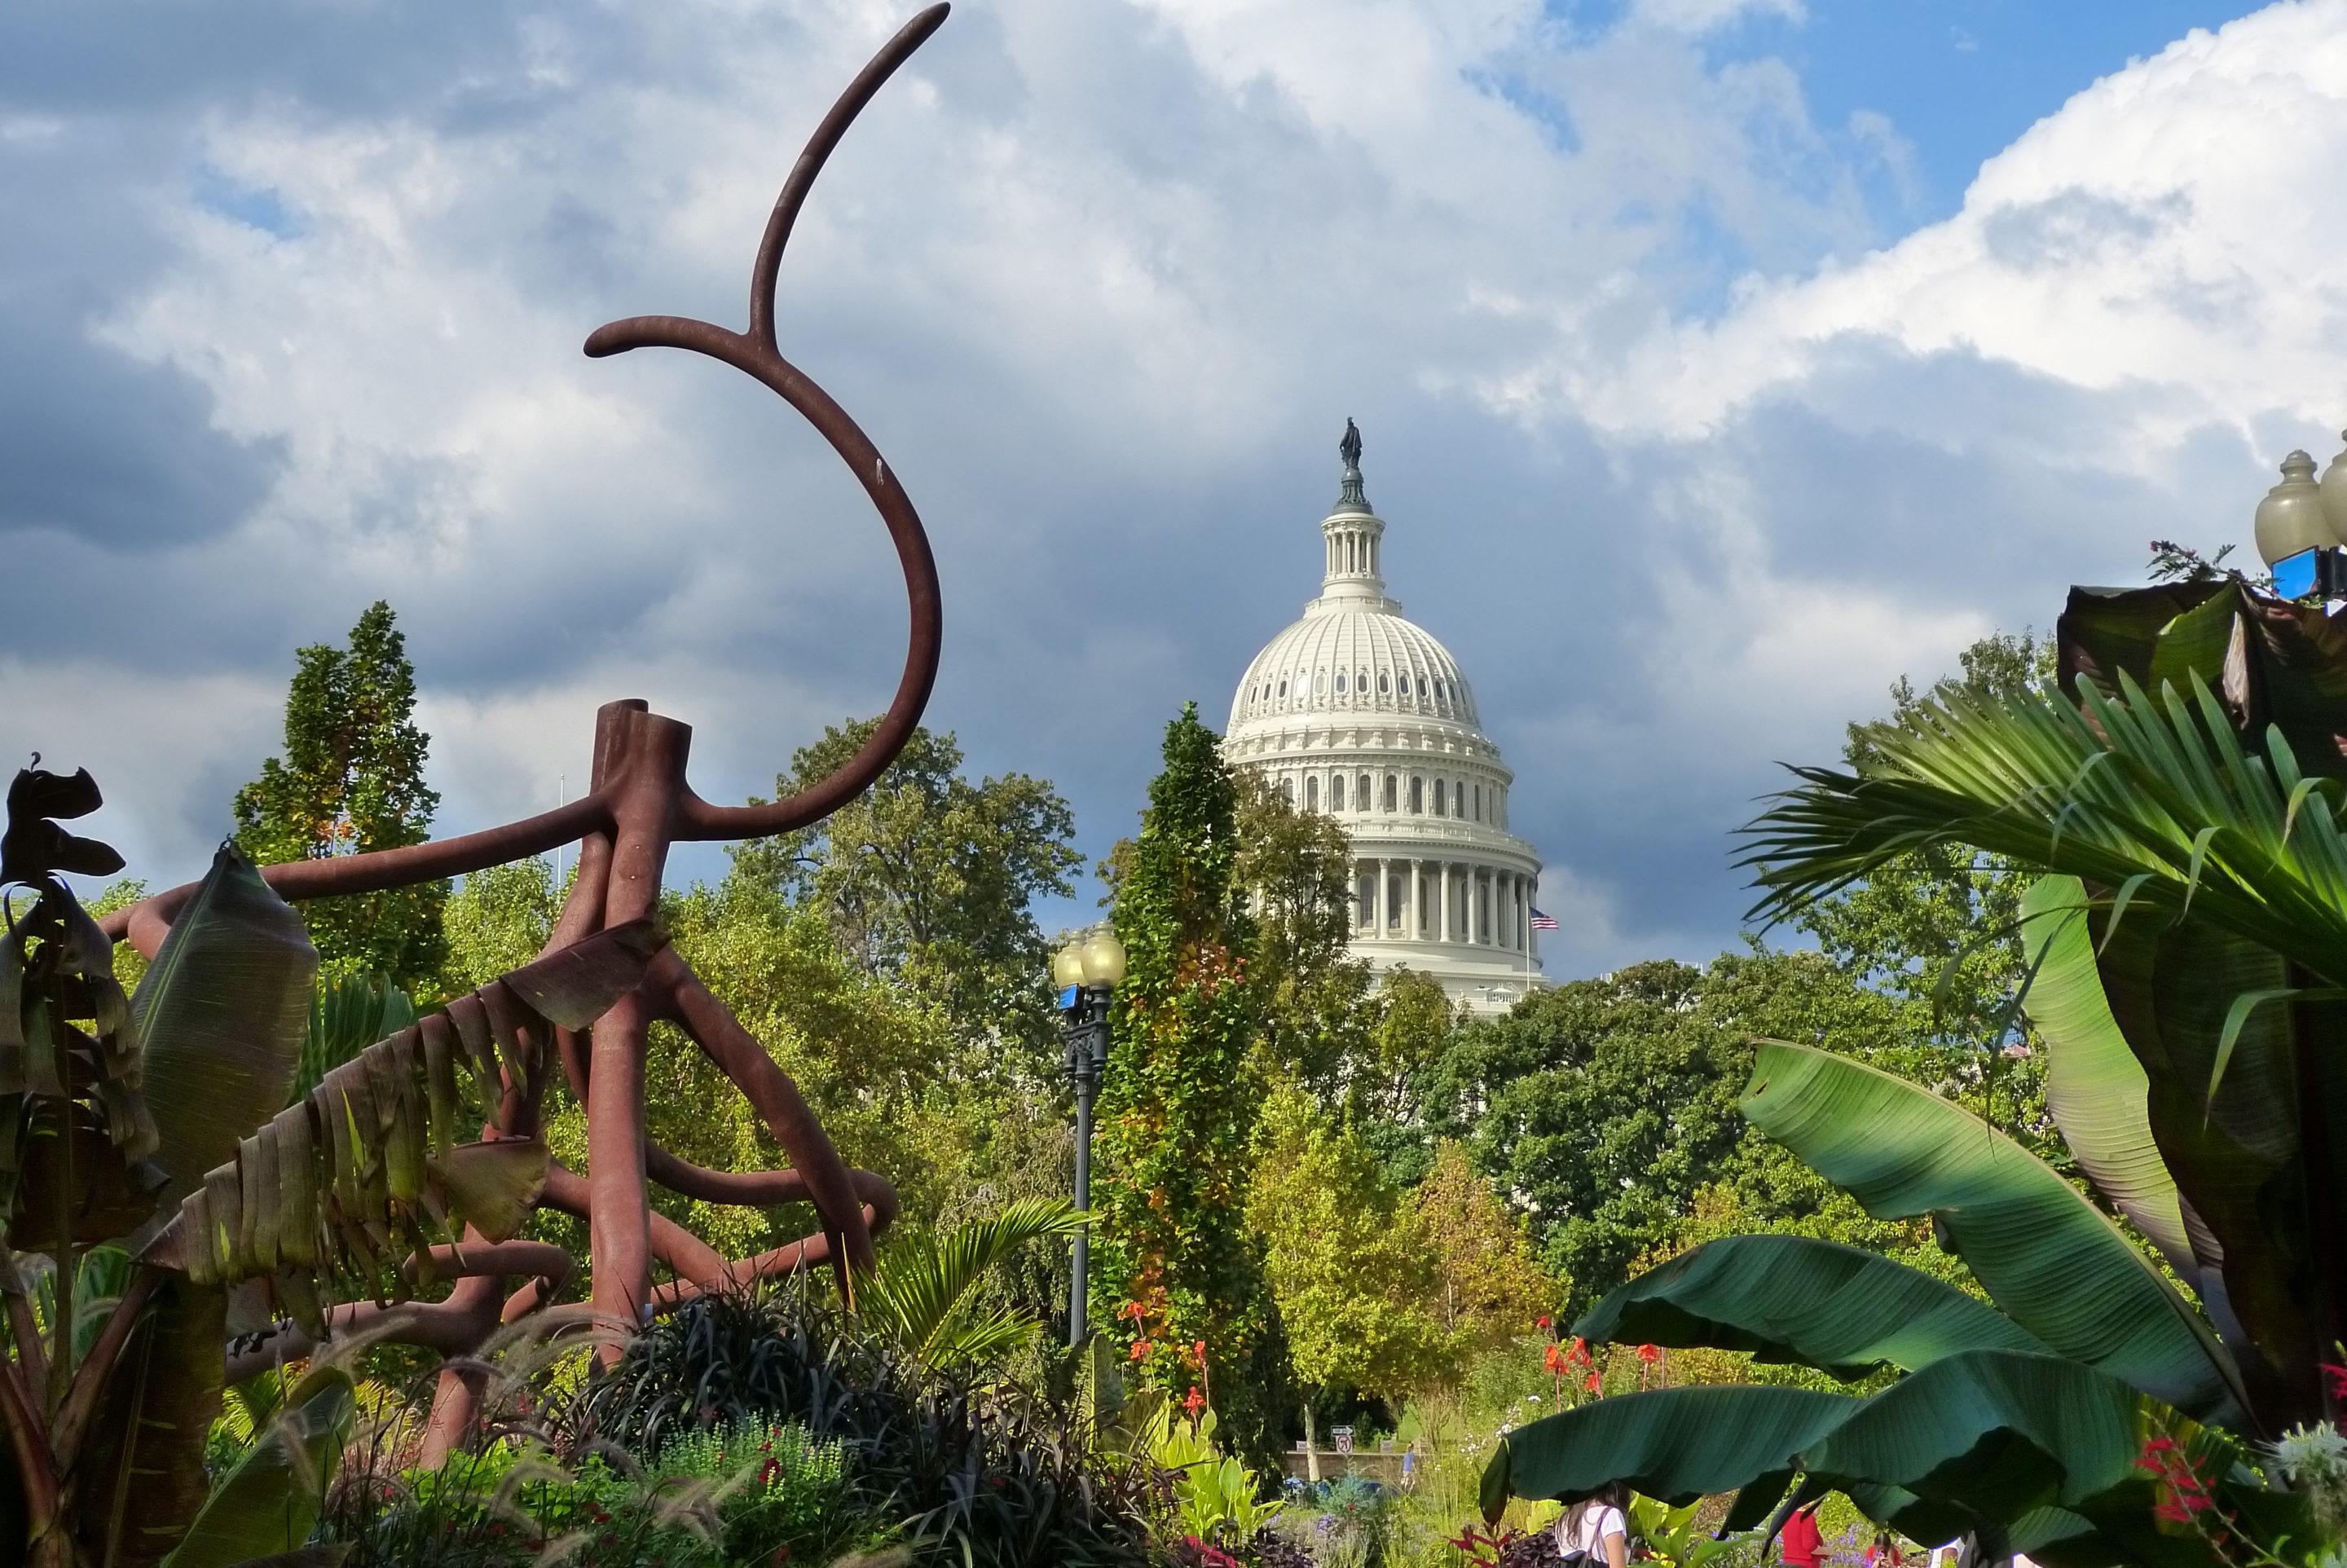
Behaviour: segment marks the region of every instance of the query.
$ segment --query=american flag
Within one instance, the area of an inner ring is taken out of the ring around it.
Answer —
[[[1553,917],[1542,912],[1535,907],[1531,910],[1530,927],[1536,931],[1554,931],[1560,929],[1559,922]]]

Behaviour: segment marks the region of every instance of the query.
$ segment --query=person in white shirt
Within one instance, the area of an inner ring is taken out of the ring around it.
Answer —
[[[1626,1522],[1624,1512],[1630,1491],[1624,1484],[1614,1481],[1569,1509],[1556,1522],[1556,1538],[1559,1550],[1567,1563],[1583,1563],[1588,1568],[1624,1568],[1627,1561]]]

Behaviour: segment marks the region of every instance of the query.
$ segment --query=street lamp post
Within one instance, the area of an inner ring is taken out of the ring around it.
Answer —
[[[1065,1043],[1065,1065],[1076,1100],[1074,1201],[1079,1211],[1089,1211],[1090,1153],[1094,1098],[1107,1063],[1110,1043],[1110,1006],[1113,991],[1125,974],[1126,952],[1112,929],[1105,926],[1066,941],[1054,956],[1052,972],[1059,994]],[[1086,1340],[1089,1222],[1079,1227],[1073,1239],[1069,1338],[1071,1348],[1081,1348]]]
[[[2255,509],[2254,536],[2259,553],[2273,574],[2276,590],[2284,598],[2297,599],[2318,595],[2326,600],[2347,597],[2347,450],[2335,456],[2317,481],[2312,457],[2301,450],[2290,453],[2281,465],[2282,482],[2273,487]]]

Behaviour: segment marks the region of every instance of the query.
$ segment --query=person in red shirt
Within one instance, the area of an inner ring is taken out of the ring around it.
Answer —
[[[1865,1553],[1865,1563],[1871,1568],[1903,1568],[1903,1555],[1895,1541],[1888,1532],[1879,1532]]]
[[[1795,1511],[1783,1526],[1779,1536],[1781,1560],[1791,1568],[1820,1568],[1822,1542],[1816,1518],[1819,1505],[1814,1503]]]

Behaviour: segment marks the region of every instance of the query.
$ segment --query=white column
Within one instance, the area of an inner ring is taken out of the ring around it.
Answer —
[[[1439,940],[1448,943],[1451,938],[1451,907],[1450,893],[1451,876],[1451,866],[1446,862],[1437,862],[1440,879],[1438,894],[1439,910]]]
[[[1417,857],[1409,859],[1409,898],[1407,934],[1413,942],[1423,939],[1420,912],[1421,902],[1420,863]]]
[[[1462,867],[1467,902],[1466,940],[1471,946],[1480,941],[1480,902],[1474,866],[1470,863]]]
[[[1376,894],[1374,903],[1375,917],[1372,934],[1381,940],[1386,932],[1388,906],[1386,862],[1381,858],[1373,862],[1376,868]]]
[[[1530,901],[1531,885],[1530,878],[1520,874],[1516,878],[1516,891],[1518,920],[1518,950],[1528,957],[1531,951]]]

